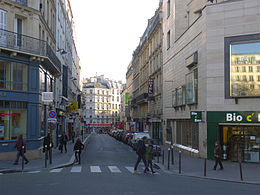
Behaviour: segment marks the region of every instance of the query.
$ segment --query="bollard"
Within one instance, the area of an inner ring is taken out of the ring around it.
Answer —
[[[47,149],[47,145],[45,145],[45,168],[47,168],[47,154],[48,156],[47,152],[48,153]]]
[[[24,169],[24,150],[25,146],[22,146],[22,151],[21,149],[22,155],[22,172]]]
[[[49,157],[49,164],[52,164],[52,143],[50,143]]]
[[[171,146],[171,157],[172,165],[174,165],[174,155],[173,146]]]
[[[170,148],[168,148],[168,171],[170,168]]]
[[[179,151],[179,174],[181,174],[181,151]]]
[[[204,162],[204,176],[206,176],[206,165],[207,159],[205,157]]]
[[[242,182],[243,180],[242,167],[241,160],[239,163],[240,171],[240,176]]]
[[[164,166],[164,151],[163,149],[162,158],[162,163]]]
[[[159,153],[155,153],[157,154],[157,163],[159,163],[159,158],[160,154]],[[159,151],[157,149],[157,145],[156,147],[156,151]]]

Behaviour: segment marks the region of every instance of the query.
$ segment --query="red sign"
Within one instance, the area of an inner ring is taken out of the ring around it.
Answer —
[[[54,111],[50,111],[49,114],[50,119],[51,118],[55,118],[56,116],[56,112]]]

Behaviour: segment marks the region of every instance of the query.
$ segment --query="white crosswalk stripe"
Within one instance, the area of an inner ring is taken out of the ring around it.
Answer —
[[[36,173],[40,173],[42,171],[29,171],[31,172],[27,172],[32,174]]]
[[[56,168],[58,169],[54,169],[49,172],[53,173],[58,173],[62,171],[64,169],[62,168]]]
[[[73,168],[72,166],[71,172],[75,172],[73,173],[77,172],[77,173],[81,172],[82,168],[81,166],[74,166]]]
[[[117,166],[108,166],[108,167],[112,173],[121,173],[121,172]]]
[[[126,169],[132,173],[134,173],[134,167],[125,167]]]
[[[99,166],[90,166],[91,173],[92,172],[101,173],[101,170]]]

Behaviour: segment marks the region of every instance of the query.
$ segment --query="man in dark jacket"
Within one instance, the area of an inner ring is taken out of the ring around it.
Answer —
[[[20,135],[15,146],[15,147],[17,150],[17,157],[14,163],[12,164],[17,165],[18,165],[19,158],[21,155],[24,159],[25,160],[25,164],[28,164],[29,162],[27,158],[26,158],[24,154],[25,152],[25,144],[23,139],[23,135]]]
[[[53,144],[50,133],[49,132],[45,138],[44,136],[43,145],[43,152],[46,152],[46,157],[48,160],[48,153],[50,153],[50,151],[53,147]]]
[[[136,152],[138,156],[137,162],[136,162],[134,170],[135,173],[138,173],[137,170],[138,165],[140,162],[142,160],[145,166],[146,167],[145,152],[146,154],[145,140],[146,142],[147,138],[145,135],[142,139],[143,140],[139,140],[138,143]],[[146,172],[146,168],[145,170],[144,172]]]
[[[80,164],[81,160],[81,152],[84,148],[84,144],[82,144],[81,140],[78,138],[76,141],[75,146],[74,144],[75,157],[76,161]]]
[[[216,168],[218,164],[220,165],[220,169],[223,170],[223,166],[221,161],[222,151],[219,141],[218,140],[215,144],[214,153],[215,160],[215,164],[213,169],[216,170]]]
[[[62,154],[63,150],[63,145],[65,149],[65,153],[67,153],[67,146],[66,148],[67,144],[67,141],[68,139],[66,134],[62,134],[60,140],[60,149]]]

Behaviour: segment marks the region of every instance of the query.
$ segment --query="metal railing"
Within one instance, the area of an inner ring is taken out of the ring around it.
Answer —
[[[27,6],[27,0],[10,0],[14,2],[15,2],[24,6]]]
[[[61,68],[61,63],[59,59],[57,57],[55,53],[52,49],[47,43],[47,42],[42,40],[31,37],[13,32],[7,30],[1,29],[0,30],[0,47],[7,48],[11,50],[32,54],[39,56],[47,57],[52,63],[60,72]]]

